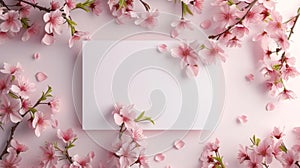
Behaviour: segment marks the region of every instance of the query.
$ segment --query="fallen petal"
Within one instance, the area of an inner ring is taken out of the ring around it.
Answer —
[[[253,74],[249,74],[245,76],[246,80],[250,82],[254,80],[254,75]]]
[[[42,72],[38,72],[35,76],[37,81],[40,82],[41,82],[45,80],[49,77],[48,76]]]
[[[164,160],[165,158],[165,156],[161,153],[159,153],[154,156],[154,160],[157,162],[160,162]]]
[[[166,44],[162,44],[158,45],[158,48],[157,48],[159,52],[164,53],[165,53],[169,50],[168,49]]]
[[[240,124],[243,124],[247,122],[248,121],[248,117],[246,115],[242,115],[238,117],[237,120]]]
[[[36,52],[36,53],[33,54],[33,59],[37,60],[38,59],[40,58],[40,54]]]
[[[269,111],[273,111],[275,109],[275,105],[272,103],[268,103],[266,106],[266,110]]]
[[[201,21],[200,27],[204,29],[208,29],[211,25],[211,22],[208,18],[206,21],[205,19],[202,23]]]
[[[185,143],[185,142],[181,140],[177,140],[176,142],[175,140],[173,147],[174,145],[174,148],[178,150],[184,147]]]

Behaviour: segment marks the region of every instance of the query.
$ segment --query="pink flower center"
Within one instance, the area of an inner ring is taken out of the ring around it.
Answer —
[[[12,24],[14,21],[14,17],[12,16],[8,16],[8,19],[5,21],[9,24]]]
[[[5,112],[8,114],[13,113],[13,111],[11,107],[9,106],[5,108]]]
[[[22,85],[21,87],[20,85],[20,91],[24,92],[28,91],[27,90],[26,86]]]

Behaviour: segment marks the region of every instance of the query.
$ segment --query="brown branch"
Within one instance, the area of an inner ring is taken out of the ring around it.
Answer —
[[[11,10],[10,9],[6,3],[2,0],[0,0],[0,4],[6,8],[7,10]]]
[[[294,29],[299,18],[300,15],[299,11],[298,13],[295,18],[293,25],[290,30],[290,32],[288,36],[288,40],[290,40],[291,37],[294,32]],[[300,8],[298,8],[298,12],[300,9]]]
[[[149,4],[148,4],[142,0],[140,0],[140,1],[144,7],[147,12],[148,10],[149,12],[150,8]]]
[[[0,160],[2,160],[3,156],[7,153],[9,152],[7,150],[10,144],[11,140],[12,140],[16,129],[21,122],[19,122],[17,123],[11,128],[9,137],[6,143],[6,145],[0,156]]]
[[[254,0],[254,1],[250,3],[247,11],[243,16],[242,18],[241,18],[235,23],[227,27],[227,29],[220,33],[215,35],[211,35],[207,37],[210,39],[215,39],[215,37],[218,41],[220,37],[224,34],[228,32],[235,26],[239,24],[242,24],[243,21],[249,13],[255,4],[258,0]]]
[[[54,11],[52,9],[48,8],[38,5],[38,3],[32,3],[25,0],[19,0],[17,1],[22,2],[31,6],[34,8],[36,8],[40,10],[41,11],[49,12]]]

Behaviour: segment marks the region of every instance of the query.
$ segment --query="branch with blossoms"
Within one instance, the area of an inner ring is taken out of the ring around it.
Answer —
[[[24,30],[22,37],[22,41],[28,41],[32,36],[36,34],[40,31],[40,27],[37,23],[31,22],[30,13],[35,9],[39,10],[44,12],[43,19],[45,23],[44,30],[45,33],[41,41],[46,45],[50,45],[54,43],[56,35],[62,35],[62,28],[64,24],[67,24],[70,30],[71,36],[69,42],[70,49],[74,44],[75,41],[82,39],[86,40],[90,38],[88,33],[76,29],[77,23],[71,18],[71,12],[77,9],[81,9],[87,12],[91,12],[98,16],[101,13],[100,0],[87,0],[83,2],[78,2],[78,3],[74,0],[65,0],[65,3],[62,5],[55,1],[51,1],[48,7],[41,6],[36,0],[31,1],[25,0],[14,0],[18,2],[13,4],[9,4],[3,0],[0,0],[0,2],[4,8],[1,8],[0,17],[0,31],[1,37],[0,43],[2,43],[7,39],[14,37],[16,34],[20,33]]]
[[[219,150],[220,146],[220,141],[217,139],[213,142],[206,144],[201,155],[200,160],[201,164],[201,168],[213,167],[216,168],[225,168],[225,165],[223,161],[223,155],[222,157]]]
[[[258,138],[254,135],[250,138],[251,144],[246,146],[240,145],[240,149],[239,149],[237,158],[240,164],[248,168],[263,168],[261,167],[269,168],[271,164],[274,165],[273,161],[277,161],[277,163],[283,167],[296,168],[300,168],[300,155],[299,157],[300,147],[299,143],[300,133],[300,128],[298,127],[294,128],[294,132],[299,140],[291,148],[289,148],[285,145],[284,140],[285,135],[279,128],[275,127],[269,135],[263,139]],[[216,153],[216,157],[212,154],[220,148],[220,143],[218,139],[213,143],[209,143],[205,146],[200,159],[202,167],[206,167],[213,166],[220,163],[217,162],[222,160],[222,156],[220,160],[215,158],[221,155]]]
[[[147,121],[153,124],[155,123],[149,116],[145,116],[145,112],[140,113],[137,117],[133,107],[135,105],[130,105],[126,106],[122,105],[115,105],[115,108],[112,114],[114,118],[115,123],[119,126],[119,136],[117,141],[113,145],[113,150],[111,153],[111,158],[110,163],[112,166],[127,167],[131,167],[135,165],[145,168],[149,168],[148,162],[144,152],[146,151],[145,142],[146,138],[143,133],[143,129],[141,127],[138,123]]]
[[[4,147],[0,155],[0,159],[2,164],[7,164],[14,160],[16,162],[11,164],[18,165],[21,158],[19,158],[19,154],[27,150],[27,147],[19,143],[15,138],[15,132],[19,126],[23,122],[28,122],[30,126],[30,129],[34,129],[34,133],[38,138],[44,130],[48,127],[56,127],[58,122],[54,119],[54,115],[58,112],[59,102],[58,98],[53,98],[52,93],[52,89],[49,85],[47,90],[43,92],[39,99],[33,104],[32,95],[36,92],[35,84],[30,82],[22,73],[22,68],[20,64],[12,65],[4,63],[4,67],[0,70],[0,96],[1,100],[0,109],[0,114],[1,128],[9,133],[5,143],[1,145]],[[42,106],[47,106],[48,108],[43,108],[39,108]]]

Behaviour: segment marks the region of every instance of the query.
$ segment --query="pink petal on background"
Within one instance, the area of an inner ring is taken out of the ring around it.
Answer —
[[[42,72],[38,72],[38,74],[37,72],[35,76],[37,81],[40,82],[41,82],[47,79],[49,77],[47,75]]]
[[[266,110],[269,111],[273,111],[275,109],[275,105],[272,103],[268,103],[266,106]]]
[[[154,156],[154,160],[157,162],[160,162],[164,160],[165,158],[165,156],[161,153],[159,153]]]
[[[241,124],[243,124],[247,122],[248,121],[248,117],[245,115],[240,115],[242,116],[238,116],[237,121]]]
[[[181,140],[177,140],[176,142],[175,140],[173,147],[178,150],[184,147],[185,143],[185,142]]]
[[[171,166],[169,165],[164,168],[171,168]]]
[[[37,60],[38,59],[40,58],[40,54],[36,52],[36,53],[33,54],[33,59]]]
[[[204,29],[206,29],[210,28],[211,24],[211,22],[208,18],[207,20],[204,20],[204,21],[200,23],[200,27]]]
[[[162,44],[158,45],[158,48],[157,48],[159,52],[164,53],[165,53],[169,50],[168,49],[166,44]]]
[[[245,79],[250,82],[251,81],[255,80],[254,79],[254,75],[253,74],[249,74],[245,76]]]

